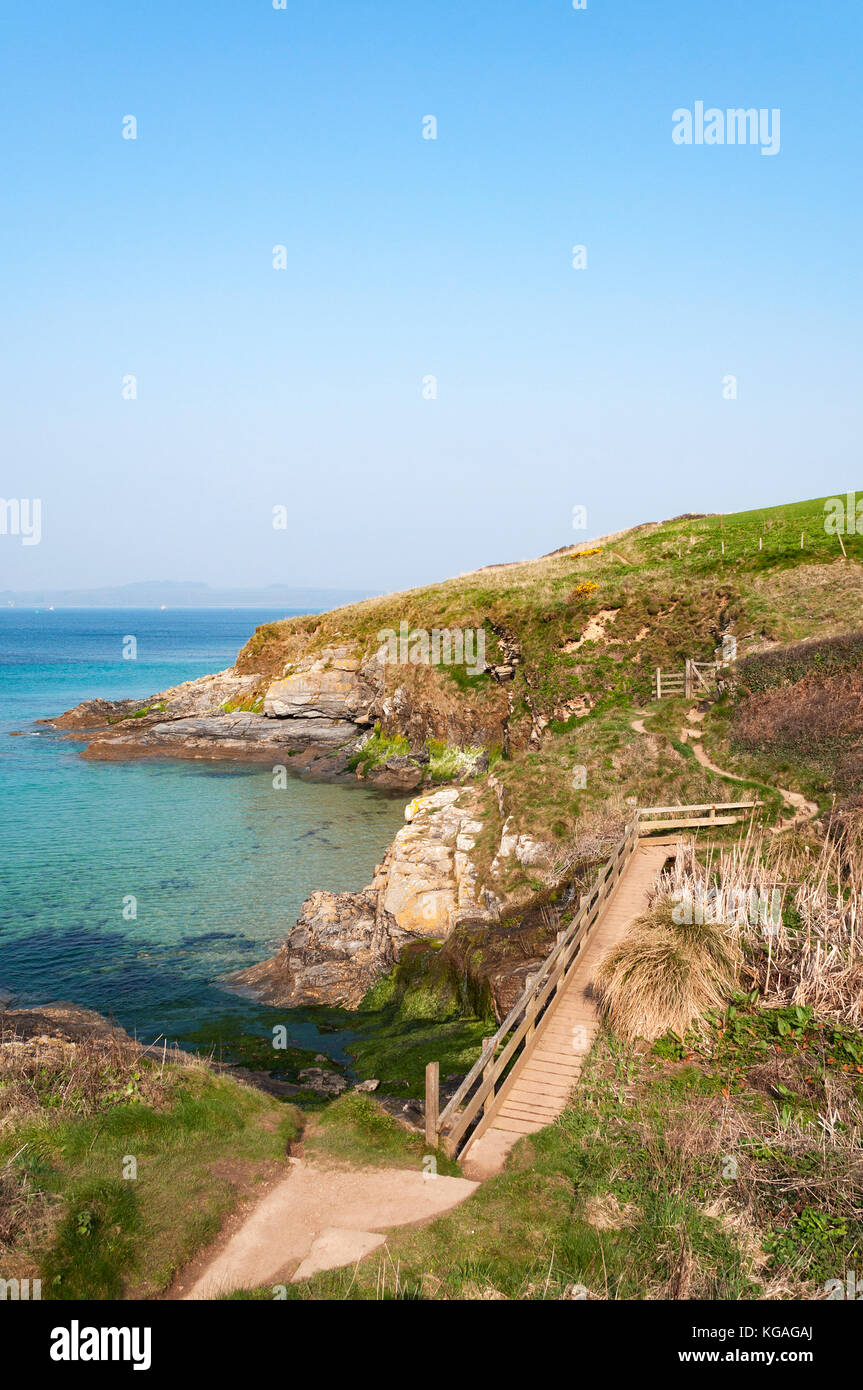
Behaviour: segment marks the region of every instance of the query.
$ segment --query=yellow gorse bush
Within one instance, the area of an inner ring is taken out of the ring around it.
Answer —
[[[588,595],[598,589],[599,585],[592,581],[587,581],[576,586],[570,595],[570,599]]]

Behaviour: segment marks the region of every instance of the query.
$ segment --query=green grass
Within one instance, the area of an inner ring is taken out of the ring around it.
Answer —
[[[300,1113],[263,1094],[200,1068],[169,1068],[165,1069],[164,1095],[156,1105],[133,1099],[110,1104],[93,1115],[46,1111],[33,1118],[19,1118],[2,1133],[0,1155],[50,1214],[47,1232],[40,1228],[31,1247],[26,1234],[10,1258],[39,1269],[45,1298],[92,1299],[151,1296],[163,1290],[182,1266],[218,1232],[223,1218],[237,1201],[237,1182],[248,1189],[274,1162],[284,1158],[287,1144],[300,1133]],[[130,1157],[137,1162],[137,1177],[123,1177]]]
[[[323,1274],[288,1291],[291,1298],[380,1298],[383,1272],[387,1275],[383,1297],[547,1299],[584,1296],[634,1299],[670,1293],[683,1261],[690,1281],[688,1297],[751,1298],[759,1292],[735,1239],[717,1218],[705,1214],[705,1203],[719,1191],[719,1177],[707,1162],[685,1167],[664,1129],[692,1104],[659,1085],[654,1095],[630,1095],[640,1067],[607,1040],[594,1057],[578,1097],[558,1123],[519,1143],[504,1173],[486,1182],[467,1202],[427,1226],[392,1232],[385,1256],[371,1256],[354,1269]],[[620,1224],[605,1227],[596,1217],[597,1204]]]
[[[389,735],[381,731],[378,723],[361,748],[348,759],[348,767],[364,776],[371,770],[384,764],[390,757],[407,755],[410,751],[409,739],[401,735]]]
[[[461,1172],[457,1164],[438,1151],[429,1149],[422,1134],[409,1130],[386,1112],[368,1094],[351,1092],[333,1101],[322,1113],[304,1142],[304,1153],[312,1160],[346,1163],[355,1166],[422,1167],[432,1157],[438,1173],[456,1176]]]
[[[432,782],[439,783],[451,782],[464,772],[469,771],[483,751],[482,746],[470,745],[463,748],[451,745],[440,739],[431,739],[428,744],[430,757],[429,768]]]

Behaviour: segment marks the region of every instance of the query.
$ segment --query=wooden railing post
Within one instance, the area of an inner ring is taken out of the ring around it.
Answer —
[[[427,1063],[425,1077],[425,1138],[428,1145],[436,1147],[438,1140],[439,1106],[439,1062],[435,1061]]]
[[[656,696],[657,700],[660,700],[662,696],[661,679],[661,667],[656,667]]]
[[[494,1058],[493,1055],[488,1064],[483,1070],[482,1077],[484,1083],[492,1077],[494,1070]],[[495,1092],[493,1085],[483,1104],[483,1113],[487,1113],[493,1105]],[[484,1052],[493,1040],[485,1037],[482,1041],[482,1051]]]
[[[527,1004],[525,1014],[528,1021],[528,1025],[525,1037],[525,1047],[528,1041],[533,1036],[535,1029],[536,999],[536,993],[534,992]],[[537,975],[534,975],[529,978],[529,985],[533,986]]]

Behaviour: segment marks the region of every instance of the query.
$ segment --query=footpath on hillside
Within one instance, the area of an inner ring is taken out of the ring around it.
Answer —
[[[726,779],[746,783],[754,780],[734,773],[714,763],[708,756],[700,742],[702,731],[696,725],[702,721],[704,714],[694,707],[687,711],[688,725],[681,730],[681,737],[684,742],[688,742],[698,762],[705,768]],[[788,829],[814,818],[818,812],[818,805],[799,793],[792,790],[777,786],[776,790],[791,810],[790,816],[782,818],[779,827],[773,827],[774,832]],[[648,737],[657,737],[645,725],[642,717],[631,721],[631,727],[638,733]]]
[[[314,1274],[354,1263],[385,1244],[387,1230],[428,1221],[462,1203],[479,1185],[464,1178],[430,1175],[421,1170],[384,1167],[350,1169],[324,1166],[295,1157],[289,1159],[290,1171],[247,1213],[240,1216],[239,1225],[196,1260],[179,1279],[168,1297],[189,1300],[212,1299],[237,1290],[283,1285],[308,1279]]]

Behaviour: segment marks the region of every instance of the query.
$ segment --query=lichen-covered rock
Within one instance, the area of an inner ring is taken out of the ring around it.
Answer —
[[[345,720],[364,725],[370,724],[382,690],[382,667],[375,657],[362,664],[350,647],[329,647],[314,656],[300,661],[295,668],[270,684],[264,698],[264,712],[268,717],[280,719],[308,717]]]
[[[382,892],[383,907],[406,933],[416,936],[445,939],[460,915],[487,915],[487,905],[479,902],[477,896],[477,875],[469,855],[483,824],[473,816],[470,789],[447,788],[426,796],[415,798],[405,810],[406,826],[397,833],[385,862],[386,882]]]
[[[398,932],[380,915],[377,891],[371,888],[358,893],[313,892],[303,905],[298,921],[275,956],[230,977],[230,983],[253,991],[255,996],[272,1005],[293,1007],[317,1004],[339,1004],[354,1009],[377,978],[394,963]]]
[[[86,701],[51,720],[43,721],[63,729],[106,727],[121,728],[134,713],[147,712],[134,722],[140,728],[160,721],[222,715],[225,705],[237,704],[252,694],[259,679],[256,675],[241,675],[232,667],[219,672],[184,682],[139,701],[126,700],[112,701],[97,699]]]

